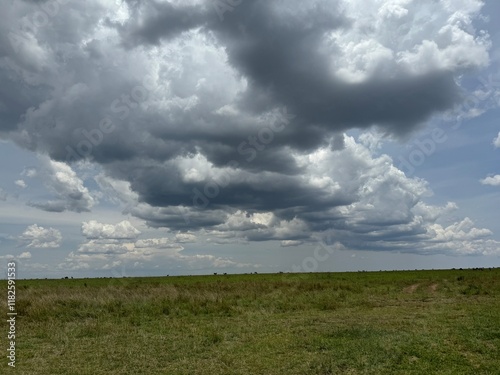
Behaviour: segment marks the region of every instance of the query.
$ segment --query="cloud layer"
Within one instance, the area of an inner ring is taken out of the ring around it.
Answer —
[[[457,78],[466,71],[488,65],[489,36],[471,26],[483,4],[478,0],[446,1],[381,0],[377,1],[245,1],[223,14],[209,1],[186,1],[114,2],[91,0],[84,3],[63,3],[42,22],[34,2],[16,2],[1,5],[4,16],[0,31],[0,136],[44,156],[44,182],[55,198],[29,203],[33,206],[50,212],[89,212],[99,201],[73,169],[79,160],[91,162],[100,173],[94,179],[102,197],[152,226],[182,232],[174,239],[137,240],[140,233],[127,220],[115,226],[94,221],[83,223],[82,232],[87,240],[72,256],[87,264],[84,257],[112,255],[145,257],[143,249],[181,249],[181,244],[197,240],[198,231],[207,235],[213,243],[278,240],[285,248],[331,236],[353,249],[392,250],[423,252],[491,253],[498,250],[498,244],[485,238],[492,233],[476,228],[469,219],[445,226],[442,219],[457,207],[451,203],[441,208],[424,203],[431,192],[424,181],[408,177],[394,166],[392,159],[365,145],[367,140],[345,135],[346,130],[376,128],[385,136],[400,138],[411,134],[435,114],[451,109],[463,99]]]
[[[256,265],[239,263],[227,258],[198,254],[192,255],[184,254],[182,244],[196,241],[195,235],[188,233],[178,233],[172,237],[166,237],[138,239],[140,232],[128,220],[115,224],[107,224],[94,221],[82,223],[82,233],[87,239],[76,251],[70,252],[63,262],[58,265],[59,269],[70,270],[84,270],[88,269],[101,270],[116,270],[121,268],[138,269],[144,268],[145,264],[162,264],[165,270],[181,267],[188,269],[206,268],[213,267],[217,268],[234,267],[255,267]],[[113,276],[126,276],[116,274]]]

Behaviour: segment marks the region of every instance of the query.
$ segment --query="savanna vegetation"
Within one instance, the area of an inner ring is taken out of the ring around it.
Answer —
[[[17,353],[16,368],[9,368],[5,358],[0,373],[36,375],[163,374],[181,375],[210,374],[222,375],[251,374],[273,375],[336,374],[500,374],[500,269],[426,271],[251,275],[227,275],[151,278],[38,280],[17,280]],[[7,290],[6,281],[1,281],[3,290]]]

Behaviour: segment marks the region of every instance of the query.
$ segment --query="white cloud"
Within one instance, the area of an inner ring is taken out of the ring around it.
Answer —
[[[128,206],[132,205],[136,205],[138,201],[138,197],[137,193],[133,192],[130,187],[130,183],[126,181],[122,181],[111,178],[102,173],[101,173],[94,177],[94,179],[108,200],[116,204],[124,204]]]
[[[11,260],[23,260],[30,259],[32,256],[30,252],[24,252],[19,255],[15,256],[17,255],[8,254],[6,255],[0,256],[0,259]]]
[[[438,241],[444,242],[453,241],[469,241],[492,235],[492,231],[485,229],[481,229],[475,228],[472,219],[466,218],[460,222],[457,222],[445,228],[440,225],[436,224],[429,227],[429,230],[434,232],[433,240]]]
[[[500,253],[500,242],[488,239],[493,234],[489,229],[475,227],[473,222],[468,218],[445,227],[435,222],[445,218],[458,208],[455,203],[449,202],[443,206],[434,206],[425,203],[425,198],[431,194],[427,184],[424,180],[408,177],[401,171],[394,167],[392,160],[386,155],[376,156],[366,146],[356,143],[352,137],[345,137],[345,149],[339,152],[335,152],[326,147],[308,155],[302,155],[297,157],[300,166],[308,166],[303,178],[313,184],[316,177],[323,176],[322,191],[331,192],[332,198],[342,196],[344,200],[353,202],[330,210],[329,214],[321,213],[309,214],[322,219],[321,225],[325,225],[325,220],[330,219],[329,228],[323,233],[352,249],[369,250],[404,251],[419,253],[482,254]]]
[[[491,176],[487,177],[484,179],[480,180],[481,184],[486,185],[496,186],[500,186],[500,175],[494,175],[496,176]]]
[[[149,267],[160,264],[168,268],[176,268],[180,267],[190,269],[217,267],[215,268],[254,266],[254,265],[241,264],[230,259],[206,254],[191,254],[187,255],[182,253],[184,249],[182,243],[194,242],[198,239],[194,233],[178,233],[171,238],[166,237],[156,238],[136,239],[141,233],[130,222],[124,221],[115,225],[100,223],[96,221],[82,222],[82,233],[88,240],[79,246],[78,250],[70,253],[63,262],[58,265],[59,269],[74,270],[86,270],[90,269],[103,270],[112,270],[120,266],[124,269],[128,267],[139,268]]]
[[[57,212],[69,211],[80,212],[89,212],[96,202],[90,193],[88,189],[84,186],[83,182],[72,169],[71,167],[64,163],[54,161],[47,158],[41,158],[45,172],[43,175],[44,183],[49,190],[55,194],[58,199],[41,203],[35,202],[30,203],[31,206],[42,209],[46,211]]]
[[[500,131],[498,135],[493,141],[493,145],[494,143],[495,148],[500,148]]]
[[[135,239],[141,232],[134,227],[129,221],[123,221],[115,225],[110,224],[106,224],[100,223],[94,220],[82,223],[82,232],[84,236],[88,239],[116,239],[120,240],[127,239]]]
[[[46,229],[36,224],[27,227],[27,228],[19,238],[28,248],[56,248],[60,247],[62,239],[61,232],[53,228]]]
[[[7,200],[7,196],[8,196],[6,192],[1,188],[0,189],[0,201],[5,201]]]
[[[370,151],[374,152],[378,150],[382,147],[383,143],[383,134],[376,132],[372,130],[372,131],[363,132],[359,137],[359,142],[370,150]]]
[[[227,215],[225,223],[216,226],[211,230],[207,234],[219,238],[212,242],[221,243],[232,243],[241,242],[241,240],[250,241],[287,240],[291,238],[309,238],[311,234],[307,224],[302,220],[298,218],[294,218],[290,220],[285,220],[277,218],[273,213],[269,212],[251,214],[245,211],[239,210],[234,213]]]
[[[446,227],[436,224],[428,226],[425,241],[421,244],[423,245],[422,252],[427,253],[448,253],[460,255],[487,255],[498,254],[500,249],[500,242],[487,238],[493,235],[491,231],[487,229],[474,227],[474,223],[470,218],[466,218],[461,221],[454,223]]]
[[[423,202],[424,201],[419,201],[412,210],[415,215],[421,216],[423,220],[430,223],[434,222],[440,218],[448,214],[457,210],[458,208],[457,204],[453,202],[449,202],[444,206],[435,206],[429,205]]]
[[[37,176],[37,171],[36,169],[31,167],[28,167],[24,169],[21,174],[23,176],[25,176],[29,178],[33,178],[33,177]]]
[[[23,189],[24,189],[28,186],[27,185],[24,180],[20,179],[18,180],[16,180],[15,183],[17,186]]]
[[[104,241],[95,240],[91,240],[81,245],[78,250],[78,254],[123,254],[130,250],[127,244],[119,243],[112,243]]]
[[[182,254],[183,246],[167,238],[151,238],[136,241],[135,243],[117,240],[91,240],[81,245],[77,252],[71,252],[58,267],[67,270],[86,270],[90,269],[103,270],[111,270],[121,267],[123,272],[128,268],[143,268],[161,265],[165,270],[178,268],[187,269],[224,268],[231,267],[254,267],[258,265],[239,263],[227,258],[206,254],[200,254],[188,255]]]
[[[294,247],[299,246],[304,243],[302,242],[304,241],[294,240],[284,240],[282,241],[281,242],[281,247]]]
[[[196,238],[197,239],[195,235],[191,233],[179,233],[175,235],[175,241],[179,243],[192,243],[196,242]]]
[[[332,61],[333,70],[338,77],[351,82],[359,82],[374,76],[390,76],[399,70],[408,71],[417,74],[424,74],[435,70],[446,69],[452,70],[475,66],[484,66],[489,63],[488,50],[490,44],[486,37],[473,37],[472,20],[479,12],[483,4],[479,0],[447,2],[399,0],[367,2],[363,0],[350,0],[343,3],[353,22],[352,27],[335,31],[329,36],[341,55]],[[432,22],[428,21],[432,16]]]

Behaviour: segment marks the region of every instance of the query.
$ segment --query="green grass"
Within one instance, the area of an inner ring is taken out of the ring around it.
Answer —
[[[64,280],[18,280],[17,285],[17,360],[15,369],[8,368],[5,358],[2,373],[57,375],[102,374],[267,374],[318,374],[500,374],[500,269],[488,270],[467,270],[259,275],[231,275],[188,277]]]

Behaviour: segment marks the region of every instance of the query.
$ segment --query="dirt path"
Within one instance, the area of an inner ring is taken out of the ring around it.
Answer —
[[[404,292],[411,294],[415,292],[418,288],[420,284],[416,283],[418,284],[414,284],[409,286],[405,288],[404,287]]]

